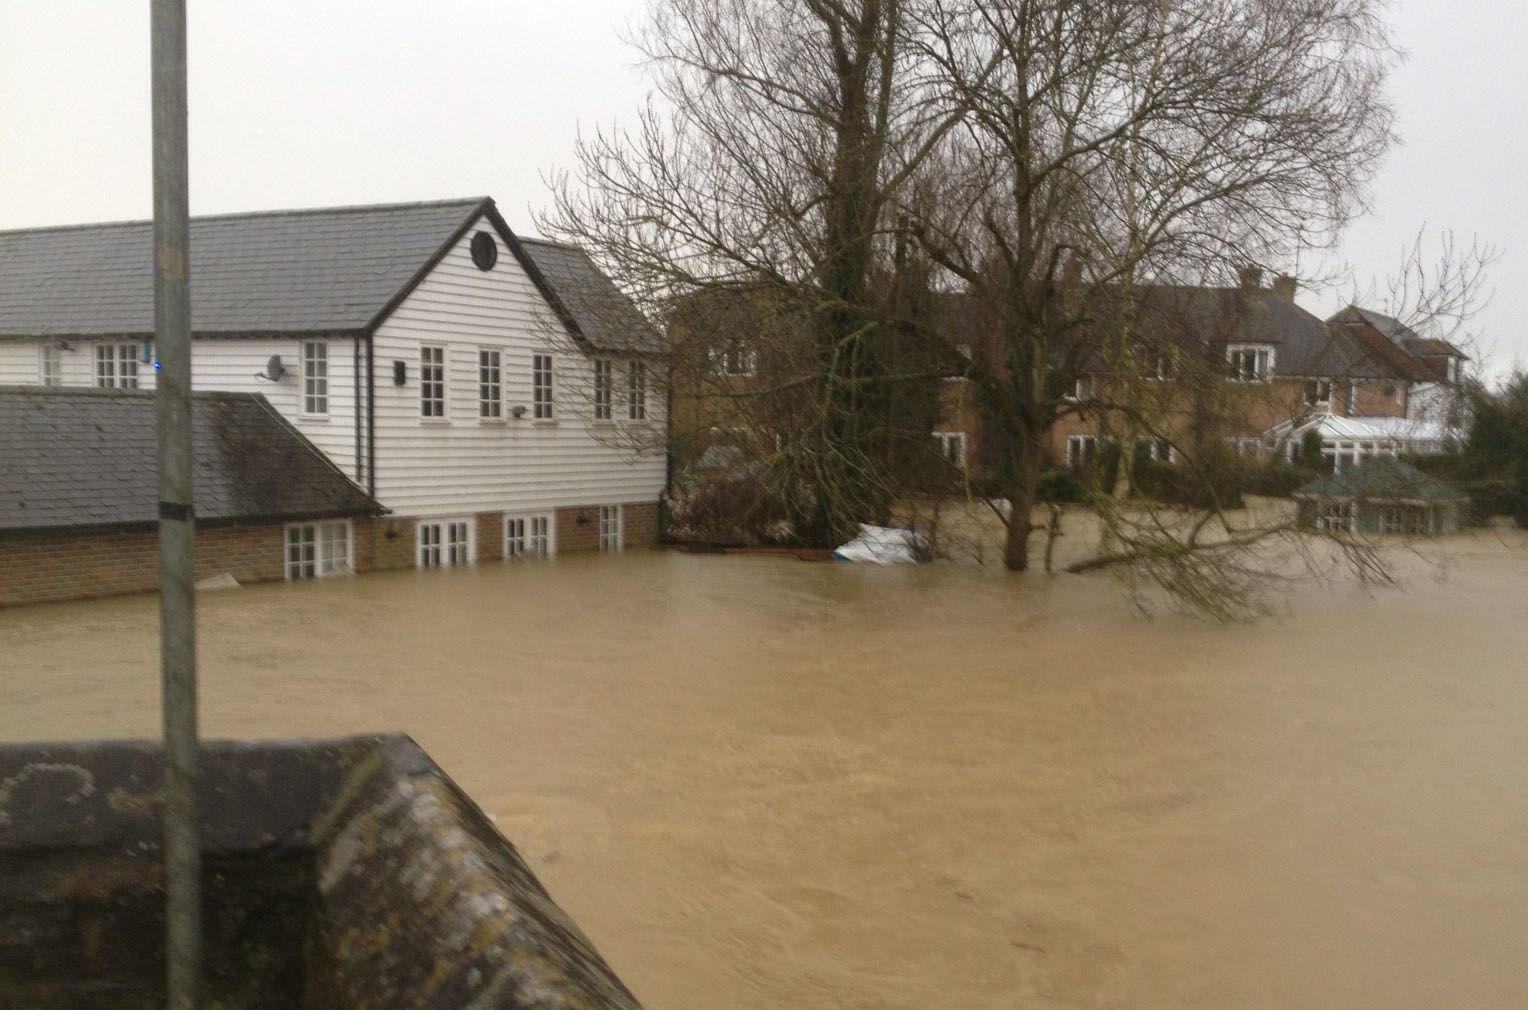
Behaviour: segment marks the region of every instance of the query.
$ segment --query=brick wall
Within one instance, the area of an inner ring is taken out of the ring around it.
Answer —
[[[0,533],[0,606],[108,596],[156,591],[158,580],[158,544],[157,529],[134,530],[17,532]],[[227,573],[243,585],[284,579],[284,523],[199,527],[195,537],[196,579]],[[353,562],[358,573],[377,568],[383,521],[362,518],[353,520]],[[406,547],[412,564],[412,541]]]
[[[371,537],[371,562],[367,570],[377,571],[413,567],[416,563],[415,520],[408,518],[391,518],[385,517],[371,521],[374,531]],[[360,534],[358,525],[357,538],[359,547]]]
[[[504,535],[504,512],[480,512],[475,514],[476,526],[476,557],[479,562],[499,561],[503,559]]]
[[[599,550],[599,506],[587,506],[560,508],[555,511],[556,535],[556,548],[558,553]],[[658,506],[656,502],[623,503],[624,545],[629,548],[648,547],[656,544]]]

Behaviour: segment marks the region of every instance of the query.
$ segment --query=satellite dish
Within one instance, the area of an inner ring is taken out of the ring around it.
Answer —
[[[286,371],[279,354],[271,356],[268,360],[265,372],[257,373],[256,377],[279,383]]]

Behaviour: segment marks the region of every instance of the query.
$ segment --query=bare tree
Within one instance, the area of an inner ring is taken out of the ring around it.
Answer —
[[[1393,54],[1375,0],[1192,0],[1184,3],[1060,0],[924,0],[909,11],[913,40],[967,116],[947,137],[909,204],[917,237],[928,254],[987,308],[996,337],[991,354],[972,363],[984,419],[1000,449],[1008,512],[1004,563],[1013,570],[1028,567],[1032,507],[1044,441],[1053,423],[1069,413],[1107,408],[1146,423],[1151,415],[1117,394],[1106,404],[1068,398],[1087,361],[1101,359],[1123,380],[1141,357],[1177,350],[1159,346],[1136,323],[1139,290],[1147,285],[1227,279],[1239,265],[1273,262],[1296,246],[1330,241],[1361,204],[1364,188],[1391,139],[1391,114],[1381,91]],[[1213,374],[1214,361],[1180,360],[1180,379]]]
[[[726,316],[740,303],[782,323],[782,336],[759,347],[700,340],[688,365],[698,374],[729,354],[758,356],[770,345],[790,350],[773,354],[768,382],[726,383],[718,394],[754,402],[779,393],[765,415],[791,410],[795,423],[770,433],[770,478],[806,540],[834,544],[860,520],[884,513],[895,490],[887,466],[901,425],[885,394],[898,383],[892,307],[908,297],[889,221],[895,195],[960,114],[925,77],[907,38],[905,0],[657,0],[637,42],[655,71],[659,95],[630,130],[599,131],[579,143],[577,172],[554,180],[555,209],[540,222],[545,230],[595,249],[621,284],[657,315],[695,318],[713,309]],[[803,354],[790,343],[804,333]]]

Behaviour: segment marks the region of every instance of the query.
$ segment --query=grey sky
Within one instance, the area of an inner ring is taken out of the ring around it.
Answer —
[[[577,127],[631,118],[648,85],[619,32],[642,11],[642,0],[435,0],[431,2],[202,2],[190,5],[191,204],[194,214],[492,194],[517,230],[530,231],[530,209],[547,201],[544,173],[570,165]],[[1391,84],[1405,144],[1387,157],[1374,194],[1374,211],[1351,229],[1339,254],[1362,288],[1392,272],[1419,228],[1452,229],[1465,245],[1476,235],[1506,251],[1490,275],[1496,298],[1474,324],[1494,376],[1528,360],[1528,203],[1511,181],[1528,161],[1528,80],[1518,50],[1528,34],[1528,4],[1517,0],[1404,0],[1390,12],[1399,43],[1411,54]],[[149,213],[148,0],[0,0],[0,228],[146,217]],[[1302,305],[1324,314],[1343,305],[1352,285],[1301,295]]]

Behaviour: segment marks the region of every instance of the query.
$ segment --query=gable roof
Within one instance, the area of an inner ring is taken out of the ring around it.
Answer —
[[[594,349],[619,353],[658,354],[667,349],[662,335],[580,247],[539,239],[519,238],[518,243],[530,260],[534,270],[552,293],[551,300],[573,333]]]
[[[0,387],[0,529],[34,529],[154,524],[158,518],[156,407],[153,392],[72,387]],[[268,520],[381,514],[386,510],[354,484],[258,393],[193,392],[192,412],[195,512],[199,521]]]
[[[192,277],[192,331],[198,337],[367,333],[376,328],[474,224],[487,219],[577,341],[597,350],[653,354],[664,350],[661,336],[580,248],[514,236],[488,196],[442,201],[193,217],[190,226]],[[149,337],[153,334],[152,221],[137,221],[0,232],[0,337]]]
[[[1328,475],[1303,486],[1293,494],[1300,498],[1361,499],[1377,501],[1457,501],[1466,497],[1463,493],[1423,473],[1414,466],[1396,459],[1379,456]]]
[[[1397,319],[1374,310],[1354,305],[1350,305],[1330,318],[1329,322],[1347,324],[1366,324],[1372,327],[1388,340],[1413,356],[1448,356],[1468,359],[1461,349],[1447,341],[1423,337]]]
[[[452,201],[196,217],[190,223],[190,253],[193,273],[192,329],[199,336],[363,332],[379,319],[492,203],[487,197]],[[0,336],[145,336],[153,333],[152,222],[140,221],[0,232]]]
[[[1277,373],[1282,376],[1327,377],[1335,375],[1358,377],[1386,377],[1389,373],[1376,367],[1352,340],[1273,289],[1158,284],[1137,286],[1134,307],[1137,328],[1148,341],[1162,346],[1175,345],[1195,350],[1237,344],[1271,345],[1277,350]]]

